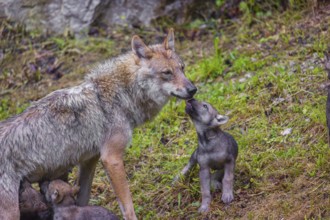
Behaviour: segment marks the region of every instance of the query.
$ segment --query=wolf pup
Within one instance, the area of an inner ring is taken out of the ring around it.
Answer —
[[[182,99],[191,99],[198,89],[184,76],[184,63],[175,51],[173,29],[171,29],[162,44],[147,46],[138,36],[134,36],[131,41],[132,51],[102,63],[97,66],[88,74],[83,83],[75,87],[58,90],[35,102],[20,114],[1,122],[0,123],[0,219],[13,220],[19,219],[19,211],[18,198],[20,181],[25,178],[32,183],[48,180],[53,180],[64,174],[71,167],[79,164],[79,171],[78,182],[80,189],[77,199],[78,205],[87,205],[89,200],[91,186],[97,161],[100,158],[119,201],[121,210],[125,219],[137,219],[135,213],[131,195],[124,167],[123,157],[126,146],[131,141],[134,128],[155,117],[172,96]]]
[[[198,162],[200,169],[199,174],[201,187],[202,199],[202,203],[199,212],[207,212],[211,201],[211,195],[210,190],[211,178],[210,169],[216,170],[215,176],[219,177],[218,181],[222,180],[222,201],[225,203],[230,203],[234,197],[233,192],[234,172],[235,164],[238,153],[238,147],[236,142],[232,136],[220,129],[219,125],[224,124],[228,121],[228,117],[220,115],[209,103],[203,102],[199,102],[194,99],[192,99],[186,102],[186,112],[192,120],[196,129],[198,137],[198,146],[192,155],[188,163],[184,168],[179,175],[175,177],[174,181],[177,181],[181,175],[186,175]],[[216,182],[216,185],[221,185],[221,182]]]
[[[69,184],[61,180],[55,180],[50,182],[44,182],[41,188],[48,202],[52,203],[53,211],[53,219],[60,220],[91,220],[96,219],[119,220],[119,218],[113,214],[108,210],[102,207],[98,206],[88,206],[80,207],[75,205],[75,200],[74,198],[79,190],[79,187],[73,186],[73,187]]]
[[[19,207],[21,216],[20,217],[21,220],[26,220],[51,219],[50,211],[45,199],[42,194],[32,187],[30,183],[26,180],[24,180],[21,184],[19,192]]]

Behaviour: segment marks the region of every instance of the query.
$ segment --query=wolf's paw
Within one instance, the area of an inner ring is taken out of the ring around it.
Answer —
[[[207,205],[202,205],[198,210],[199,213],[204,213],[208,212],[209,208],[209,206]]]
[[[234,198],[234,196],[232,192],[227,192],[222,194],[222,199],[221,197],[222,201],[226,204],[229,204]]]

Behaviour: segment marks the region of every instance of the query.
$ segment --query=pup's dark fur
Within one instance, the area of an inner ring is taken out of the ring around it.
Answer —
[[[119,218],[106,209],[102,207],[98,206],[88,206],[80,207],[75,205],[75,200],[74,198],[80,188],[73,187],[67,183],[61,180],[55,180],[50,182],[51,183],[46,182],[42,184],[42,190],[46,197],[47,201],[52,204],[53,212],[53,219],[56,220],[115,220],[119,220]]]
[[[28,179],[31,183],[57,179],[72,166],[79,165],[79,173],[78,182],[80,189],[77,200],[78,205],[87,205],[89,200],[91,186],[97,161],[100,158],[117,196],[124,219],[137,219],[135,213],[124,166],[123,157],[126,147],[132,138],[133,129],[156,116],[169,99],[174,96],[183,99],[191,99],[197,89],[184,75],[184,65],[174,48],[174,33],[171,29],[163,44],[147,46],[137,35],[132,38],[132,51],[113,59],[106,61],[92,69],[82,84],[74,87],[56,91],[35,102],[22,113],[0,123],[0,219],[13,220],[19,220],[19,203],[18,198],[20,181],[24,178]]]
[[[202,199],[202,203],[199,212],[207,212],[211,201],[210,185],[211,183],[211,176],[210,169],[217,170],[214,176],[218,177],[217,182],[222,180],[222,201],[225,203],[230,203],[234,197],[233,192],[234,172],[235,164],[238,153],[238,147],[236,142],[232,136],[220,129],[219,125],[226,123],[229,117],[220,115],[209,103],[196,101],[194,98],[186,102],[186,112],[192,120],[196,129],[198,137],[198,146],[192,155],[188,163],[181,172],[173,181],[177,181],[180,175],[186,175],[188,171],[198,163],[200,168],[199,174],[201,187]],[[216,182],[216,185],[221,185],[221,183]]]
[[[23,220],[41,220],[51,219],[51,215],[50,210],[42,194],[32,187],[32,185],[26,180],[21,183],[19,194],[19,201],[20,215],[21,213],[20,219]]]

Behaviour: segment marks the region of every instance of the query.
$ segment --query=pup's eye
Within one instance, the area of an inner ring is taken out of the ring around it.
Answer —
[[[206,109],[208,109],[208,106],[205,104],[203,104],[203,107]]]
[[[173,73],[169,70],[165,71],[163,71],[162,74],[167,75],[171,75]]]

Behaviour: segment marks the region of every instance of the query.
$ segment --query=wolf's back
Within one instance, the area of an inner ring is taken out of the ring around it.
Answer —
[[[68,89],[59,90],[54,92],[34,103],[23,112],[0,123],[0,173],[6,170],[17,173],[18,176],[27,176],[33,182],[38,180],[39,176],[51,175],[53,176],[55,172],[64,170],[68,167],[76,164],[85,154],[89,156],[97,154],[103,128],[106,123],[104,116],[97,100],[97,96],[93,90],[88,86],[82,85]],[[58,170],[53,170],[55,166]]]

